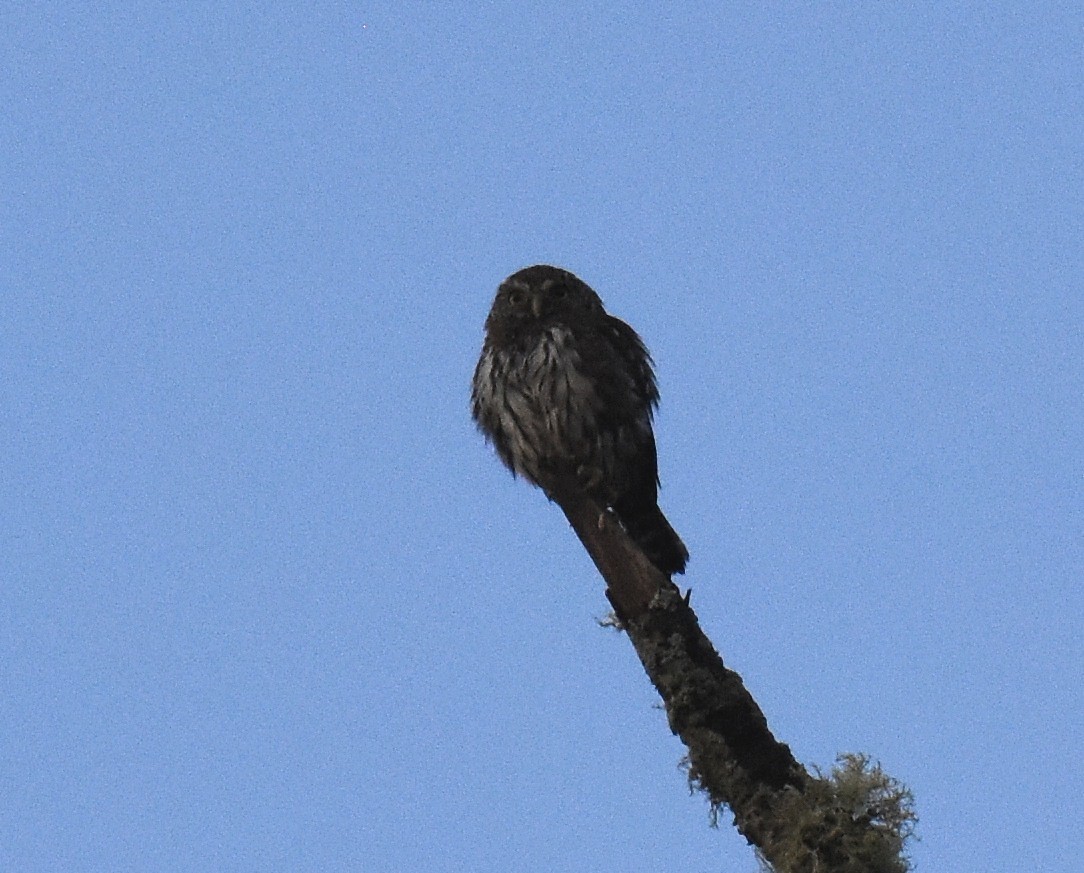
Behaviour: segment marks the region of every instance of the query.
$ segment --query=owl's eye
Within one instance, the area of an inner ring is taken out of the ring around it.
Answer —
[[[560,299],[566,296],[566,287],[562,285],[558,285],[553,288],[551,292],[554,298]]]
[[[512,290],[509,296],[510,302],[515,306],[521,305],[525,300],[525,293],[521,290]]]

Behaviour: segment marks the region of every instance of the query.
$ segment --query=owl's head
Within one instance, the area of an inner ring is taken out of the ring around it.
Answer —
[[[581,318],[604,313],[603,304],[597,294],[584,282],[568,271],[548,265],[536,265],[518,271],[507,278],[500,285],[486,324],[489,331],[510,331],[529,326],[544,326],[560,323],[574,323]]]

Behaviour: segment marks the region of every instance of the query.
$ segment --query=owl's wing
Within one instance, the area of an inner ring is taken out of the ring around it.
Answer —
[[[631,512],[640,505],[655,505],[658,481],[656,448],[652,425],[653,410],[658,404],[659,396],[651,358],[640,336],[626,323],[612,316],[607,316],[601,326],[598,347],[603,350],[607,361],[599,369],[609,371],[610,377],[602,380],[608,388],[605,400],[611,417],[610,421],[616,435],[615,446],[627,460],[623,473],[627,477],[622,488],[622,508]]]
[[[618,358],[636,396],[646,406],[649,417],[660,400],[651,356],[639,335],[625,322],[613,316],[607,316],[605,328],[609,344]]]

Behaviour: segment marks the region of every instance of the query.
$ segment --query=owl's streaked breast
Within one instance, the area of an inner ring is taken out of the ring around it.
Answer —
[[[561,326],[551,326],[542,331],[532,342],[501,349],[488,349],[480,363],[475,383],[475,403],[481,423],[496,445],[503,459],[517,473],[537,483],[544,474],[544,460],[575,462],[593,454],[598,441],[601,403],[593,382],[585,372],[570,330]]]

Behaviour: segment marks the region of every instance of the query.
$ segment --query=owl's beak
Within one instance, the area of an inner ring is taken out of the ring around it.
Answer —
[[[541,294],[536,294],[532,296],[531,303],[531,308],[535,318],[540,318],[542,313],[543,303],[543,298]]]

